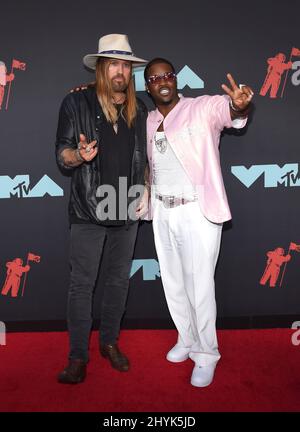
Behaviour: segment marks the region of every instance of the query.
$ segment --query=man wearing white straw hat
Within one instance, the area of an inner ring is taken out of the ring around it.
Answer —
[[[69,215],[71,228],[71,250],[70,254],[71,274],[68,298],[68,327],[70,339],[69,364],[58,376],[58,381],[62,383],[75,384],[84,381],[86,374],[86,366],[89,359],[88,352],[89,337],[92,324],[92,298],[102,255],[105,247],[107,251],[107,266],[104,280],[99,337],[101,355],[109,360],[112,366],[119,371],[128,371],[129,362],[126,356],[120,351],[117,343],[128,292],[130,270],[138,226],[138,220],[144,212],[146,199],[142,200],[132,194],[132,188],[136,188],[140,196],[148,194],[144,186],[144,175],[146,163],[146,124],[147,110],[143,103],[136,99],[132,76],[132,68],[147,61],[134,56],[126,35],[110,34],[100,38],[98,53],[86,55],[83,59],[84,65],[96,72],[96,82],[81,91],[68,94],[63,101],[60,110],[56,142],[56,156],[59,166],[72,171],[72,177],[69,207]],[[130,212],[129,207],[135,210]]]

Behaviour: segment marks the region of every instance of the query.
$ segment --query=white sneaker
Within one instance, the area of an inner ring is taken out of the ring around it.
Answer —
[[[191,348],[181,347],[176,344],[167,354],[166,357],[167,360],[174,363],[182,362],[188,359],[189,357],[190,349]]]
[[[202,367],[195,365],[192,374],[191,379],[191,383],[193,386],[200,387],[205,387],[211,384],[212,380],[213,381],[216,364],[215,363],[210,365]]]

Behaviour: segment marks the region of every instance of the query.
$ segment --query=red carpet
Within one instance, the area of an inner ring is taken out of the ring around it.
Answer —
[[[177,332],[170,330],[126,330],[121,333],[120,345],[131,360],[131,370],[127,373],[120,373],[112,369],[106,360],[98,355],[97,332],[92,333],[90,352],[91,357],[86,382],[76,386],[61,385],[56,382],[56,375],[66,363],[68,339],[67,333],[11,333],[7,335],[7,346],[0,346],[0,411],[48,411],[149,412],[252,411],[300,411],[300,346],[294,346],[291,342],[292,329],[273,329],[271,330],[224,330],[218,332],[219,344],[222,357],[216,370],[215,379],[212,385],[204,389],[194,388],[189,383],[193,363],[189,360],[180,364],[172,364],[165,360],[165,354],[175,341]]]

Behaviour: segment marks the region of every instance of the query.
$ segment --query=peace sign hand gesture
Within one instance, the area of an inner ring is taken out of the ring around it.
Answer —
[[[222,88],[230,97],[232,101],[233,108],[237,111],[243,111],[247,108],[251,101],[254,94],[252,90],[249,86],[245,85],[243,85],[237,86],[237,85],[231,74],[228,73],[227,76],[231,86],[231,90],[227,85],[223,84],[222,83]]]

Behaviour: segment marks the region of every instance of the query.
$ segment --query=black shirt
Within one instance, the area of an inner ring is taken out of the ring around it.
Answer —
[[[107,199],[107,193],[101,198],[99,198],[99,202],[107,203],[107,205],[101,207],[101,215],[109,218],[98,222],[102,225],[120,225],[124,224],[128,216],[128,191],[131,185],[131,168],[134,146],[134,127],[128,128],[127,124],[122,114],[123,105],[116,105],[118,113],[117,128],[117,134],[115,131],[113,125],[104,118],[101,126],[99,148],[99,154],[101,178],[101,185],[104,191],[106,190],[105,185],[109,185],[113,187],[116,195],[110,194],[110,200]]]
[[[135,139],[135,127],[128,128],[127,124],[122,115],[123,104],[115,105],[118,112],[117,129],[117,134],[114,129],[112,123],[108,122],[102,112],[98,102],[96,109],[96,114],[98,118],[102,118],[99,130],[98,152],[100,173],[101,173],[100,184],[96,186],[102,186],[104,191],[109,189],[104,185],[111,185],[115,193],[109,193],[110,198],[108,202],[107,193],[97,198],[98,204],[98,209],[101,208],[100,214],[103,215],[99,221],[99,225],[110,226],[117,226],[124,225],[128,217],[128,192],[131,185],[131,166],[133,155]],[[93,223],[93,222],[80,219],[73,215],[70,223]],[[120,186],[120,180],[122,183],[121,188]],[[103,200],[103,206],[100,205]],[[99,219],[99,211],[97,215]]]

